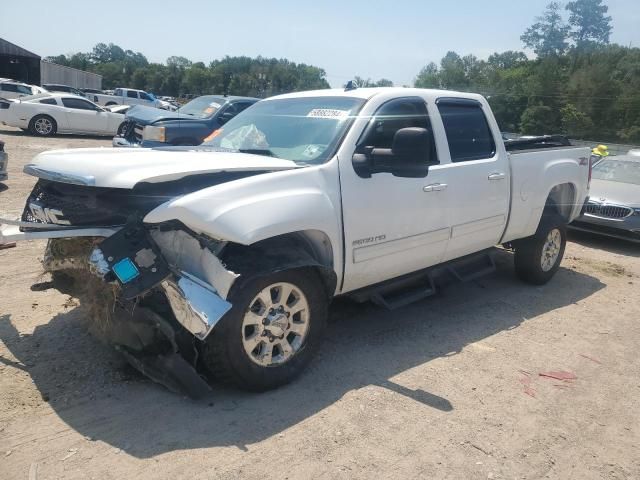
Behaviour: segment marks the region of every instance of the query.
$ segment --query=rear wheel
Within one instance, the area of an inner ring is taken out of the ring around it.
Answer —
[[[534,236],[515,242],[515,270],[519,278],[525,282],[537,285],[542,285],[548,282],[557,272],[563,257],[566,245],[566,223],[563,217],[554,211],[546,211]]]
[[[220,321],[203,345],[202,360],[209,371],[219,380],[234,384],[246,390],[263,391],[288,383],[302,371],[310,360],[321,339],[326,323],[328,300],[319,276],[312,270],[291,270],[251,278],[234,288],[228,298],[233,307]]]
[[[54,135],[57,130],[57,124],[53,118],[47,115],[38,115],[33,117],[29,124],[29,130],[32,134],[45,137]]]

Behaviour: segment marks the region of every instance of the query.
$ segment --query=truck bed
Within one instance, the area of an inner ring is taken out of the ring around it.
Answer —
[[[580,192],[586,191],[588,180],[590,149],[585,147],[576,147],[569,145],[554,145],[550,142],[539,143],[534,142],[518,144],[509,154],[511,173],[511,188],[512,192],[508,226],[501,242],[506,242],[519,238],[523,238],[534,234],[545,206],[545,202],[553,185],[564,184],[569,186],[568,190],[574,194],[562,200],[561,207],[569,223],[577,217],[586,198],[580,198]],[[576,178],[581,180],[580,184],[576,184]]]

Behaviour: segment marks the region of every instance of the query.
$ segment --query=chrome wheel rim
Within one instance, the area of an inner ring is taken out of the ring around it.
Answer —
[[[52,122],[48,119],[44,118],[40,118],[38,119],[37,119],[34,125],[36,132],[41,135],[46,135],[50,134],[53,128]]]
[[[542,250],[541,267],[544,272],[550,271],[556,263],[560,253],[562,241],[561,232],[557,229],[553,229],[548,234]]]
[[[245,351],[253,363],[264,367],[281,365],[294,357],[304,344],[309,330],[309,307],[307,299],[303,292],[293,284],[282,282],[277,282],[260,291],[250,303],[243,319],[242,328],[242,340]]]

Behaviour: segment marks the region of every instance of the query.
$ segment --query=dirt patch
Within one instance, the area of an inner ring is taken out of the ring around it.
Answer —
[[[628,272],[624,266],[618,263],[596,259],[572,256],[568,256],[567,260],[574,262],[574,265],[578,265],[583,268],[588,268],[604,274],[608,276],[619,277],[626,276],[631,277],[635,276],[632,273]]]

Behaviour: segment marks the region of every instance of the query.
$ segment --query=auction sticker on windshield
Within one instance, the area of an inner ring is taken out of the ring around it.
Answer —
[[[334,109],[312,109],[307,115],[307,117],[326,118],[343,118],[348,116],[349,111]]]

